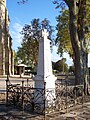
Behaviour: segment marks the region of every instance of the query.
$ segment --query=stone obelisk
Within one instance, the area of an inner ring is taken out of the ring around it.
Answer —
[[[51,89],[53,90],[52,97],[50,97],[50,102],[51,101],[53,100],[53,97],[55,97],[55,81],[57,78],[53,75],[52,70],[51,54],[50,45],[50,40],[48,38],[49,35],[46,29],[44,29],[43,31],[42,29],[41,35],[41,39],[39,41],[39,51],[38,60],[37,75],[34,77],[35,85],[34,87],[37,88],[44,88],[44,82],[46,85],[46,90],[45,94],[46,100],[46,102],[48,98],[49,100],[49,97],[47,95],[48,93],[46,92],[50,90],[48,89],[52,90]]]

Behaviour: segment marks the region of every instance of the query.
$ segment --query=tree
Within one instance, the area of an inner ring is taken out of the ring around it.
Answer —
[[[55,63],[54,64],[54,68],[53,66],[54,70],[58,70],[56,71],[66,73],[68,72],[68,65],[64,62],[66,62],[66,59],[65,58],[61,58],[63,59],[59,60]]]
[[[59,53],[61,57],[65,51],[66,52],[72,57],[73,53],[71,44],[70,39],[69,24],[69,11],[65,9],[66,10],[63,10],[61,11],[59,16],[57,17],[57,21],[58,23],[56,27],[57,33],[55,43],[58,47],[58,55]]]
[[[88,0],[55,0],[54,3],[57,4],[57,8],[59,8],[61,4],[62,9],[63,8],[65,8],[65,4],[63,4],[63,2],[66,3],[67,6],[69,10],[69,25],[70,39],[72,47],[73,53],[73,58],[75,69],[75,76],[76,84],[80,84],[84,83],[84,93],[87,90],[88,86],[88,67],[87,63],[88,59],[88,51],[87,46],[88,42],[87,42],[88,40],[86,38],[88,30],[88,26],[90,26],[90,22],[87,24],[88,19],[90,18],[90,13],[88,18],[87,16],[86,15],[86,4],[89,4],[90,6],[90,1]],[[87,21],[86,22],[86,17],[87,17]]]
[[[75,72],[74,67],[75,66],[70,66],[69,68],[69,72],[72,73],[74,73]]]
[[[24,4],[29,1],[27,0],[19,0],[17,2],[20,6],[20,4]]]
[[[49,38],[53,43],[52,34],[53,30],[52,26],[50,26],[49,22],[46,18],[40,22],[40,20],[38,19],[34,19],[32,20],[30,25],[28,25],[26,24],[23,28],[21,32],[22,36],[23,34],[22,44],[21,42],[21,47],[18,47],[17,55],[17,59],[23,63],[29,66],[34,68],[35,67],[37,66],[38,56],[38,49],[39,45],[38,40],[40,39],[41,35],[41,33],[40,35],[42,29],[47,29],[47,30],[49,33]]]
[[[69,25],[70,39],[72,47],[73,53],[73,58],[75,69],[75,76],[76,84],[80,84],[84,83],[84,92],[86,93],[88,86],[88,66],[87,66],[88,51],[87,47],[88,41],[86,38],[87,33],[88,31],[88,27],[89,25],[90,27],[90,22],[88,23],[86,22],[86,3],[87,5],[86,1],[87,1],[89,5],[90,3],[88,0],[63,0],[61,1],[65,2],[68,7],[69,13]],[[60,7],[60,0],[57,0],[53,3],[57,4],[58,7]],[[87,18],[87,21],[89,21],[90,19],[90,18]],[[88,24],[88,26],[86,25]]]
[[[53,62],[52,60],[52,68],[54,71],[54,67],[56,62]]]

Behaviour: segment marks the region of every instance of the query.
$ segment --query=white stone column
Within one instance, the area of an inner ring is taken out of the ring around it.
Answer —
[[[53,101],[55,97],[55,81],[57,78],[53,75],[52,70],[51,55],[50,44],[50,40],[48,39],[48,35],[49,35],[46,29],[44,29],[43,31],[42,29],[41,36],[42,36],[40,40],[39,41],[39,51],[38,60],[37,75],[34,77],[35,85],[34,87],[37,88],[44,88],[44,83],[46,83],[46,90],[45,95],[46,101],[45,100],[46,105],[49,100],[49,102],[53,102]],[[53,90],[52,95],[50,95],[51,93],[48,92],[52,90],[52,92]]]

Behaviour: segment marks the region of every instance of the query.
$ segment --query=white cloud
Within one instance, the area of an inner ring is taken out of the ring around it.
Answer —
[[[57,47],[55,46],[53,46],[53,51],[51,57],[53,62],[54,61],[55,62],[63,58],[61,57],[57,54]],[[63,57],[66,58],[67,61],[66,62],[70,67],[73,63],[72,60],[67,53],[64,53]]]
[[[18,46],[19,48],[20,44],[21,46],[22,36],[20,33],[23,27],[24,26],[19,23],[15,23],[11,26],[10,31],[10,33],[13,40],[13,49],[15,49],[16,50]]]
[[[57,53],[57,47],[55,46],[53,46],[53,48],[51,56],[52,61],[56,62],[56,61],[60,60],[60,57]]]
[[[73,64],[73,62],[72,58],[70,58],[69,54],[65,53],[64,53],[63,57],[66,58],[66,63],[70,66],[74,65]]]
[[[21,23],[17,22],[13,24],[10,29],[10,33],[13,40],[13,49],[16,50],[17,50],[17,46],[18,48],[21,44],[22,39],[22,35],[19,33],[22,31],[23,25]],[[53,46],[53,51],[51,55],[51,57],[52,61],[56,62],[57,61],[61,59],[61,58],[57,53],[57,47],[55,46]],[[66,62],[70,67],[73,63],[72,60],[67,53],[64,53],[63,58],[64,56],[67,60]],[[88,56],[88,65],[90,68],[90,53]]]
[[[61,59],[61,58],[57,53],[57,47],[55,46],[53,46],[53,51],[51,57],[53,62],[54,61],[55,62]],[[66,62],[70,67],[73,63],[73,60],[71,59],[67,53],[64,53],[63,57],[66,58],[67,61]],[[90,53],[88,56],[88,65],[90,68]]]

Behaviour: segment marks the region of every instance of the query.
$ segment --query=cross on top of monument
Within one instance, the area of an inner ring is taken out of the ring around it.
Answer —
[[[46,39],[49,35],[48,31],[46,30],[48,29],[43,29],[42,32],[42,37],[46,37]]]

